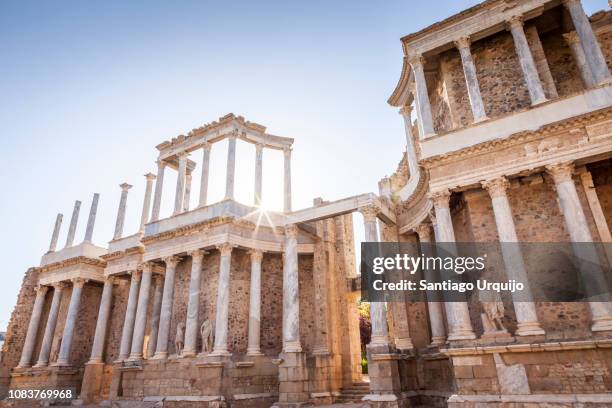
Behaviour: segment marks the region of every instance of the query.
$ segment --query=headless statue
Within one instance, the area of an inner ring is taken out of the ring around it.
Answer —
[[[175,346],[177,355],[181,356],[184,346],[184,337],[185,323],[181,322],[177,324],[177,328],[175,340]]]
[[[210,353],[213,348],[214,330],[214,326],[208,319],[203,322],[201,326],[200,331],[202,342],[202,353]]]

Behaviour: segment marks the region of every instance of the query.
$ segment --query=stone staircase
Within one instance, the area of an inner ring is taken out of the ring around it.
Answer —
[[[350,387],[342,388],[341,390],[341,394],[338,398],[337,402],[340,403],[356,402],[360,402],[363,397],[369,393],[369,382],[359,382],[353,383]]]

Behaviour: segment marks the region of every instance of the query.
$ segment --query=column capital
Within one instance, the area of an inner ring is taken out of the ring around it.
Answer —
[[[425,60],[422,54],[414,54],[408,56],[408,61],[410,65],[414,68],[418,66],[422,66],[425,62]]]
[[[222,257],[223,256],[230,256],[232,251],[234,247],[234,245],[228,242],[217,245],[216,247],[219,251]]]
[[[119,185],[120,189],[121,187],[122,192],[126,192],[133,187],[133,186],[125,182]]]
[[[78,288],[83,288],[83,287],[88,280],[89,279],[79,278],[74,278],[70,280],[72,281],[73,287]]]
[[[399,109],[399,114],[403,116],[405,118],[410,118],[413,109],[411,105],[405,105]]]
[[[421,242],[430,242],[431,240],[431,230],[432,226],[431,224],[426,222],[422,222],[415,227],[414,230],[417,234]]]
[[[172,255],[173,256],[168,256],[163,258],[163,260],[166,265],[166,267],[175,268],[179,262],[180,260],[180,258],[176,256]]]
[[[259,152],[263,151],[264,147],[264,144],[262,143],[256,143],[255,146],[257,152]]]
[[[164,168],[165,168],[167,164],[164,160],[158,159],[157,161],[156,159],[156,163],[159,169]]]
[[[156,179],[156,175],[152,173],[148,172],[150,173],[148,173],[144,175],[147,181],[152,181]]]
[[[109,282],[110,284],[114,284],[115,279],[116,278],[112,275],[105,277],[105,282]]]
[[[53,290],[59,291],[63,290],[67,286],[65,282],[55,282],[57,283],[53,283],[52,286],[55,289]]]
[[[140,282],[141,278],[141,271],[137,270],[132,270],[134,271],[129,272],[131,276],[131,278],[130,278],[132,283],[139,282]]]
[[[365,221],[368,222],[376,221],[377,216],[379,212],[378,208],[372,205],[368,206],[367,206],[359,208],[359,212],[363,215]]]
[[[566,33],[562,34],[563,38],[564,38],[568,45],[578,44],[580,41],[580,39],[576,31],[571,31]]]
[[[463,36],[458,39],[454,41],[455,46],[460,50],[463,49],[470,49],[471,41],[470,37],[468,36]]]
[[[429,197],[433,202],[435,208],[449,208],[449,202],[451,194],[450,189],[439,190],[441,191],[430,192]]]
[[[202,149],[205,150],[210,151],[212,146],[212,143],[208,142],[204,142],[201,146]]]
[[[176,154],[176,155],[179,160],[182,159],[187,159],[190,154],[188,151],[181,151],[177,153]]]
[[[491,198],[501,197],[505,197],[507,195],[506,191],[510,184],[506,177],[501,176],[497,178],[492,179],[481,182],[482,187],[487,190]]]
[[[228,140],[236,140],[239,136],[239,131],[236,129],[235,129],[227,136]]]
[[[152,266],[151,262],[144,262],[139,265],[139,267],[142,271],[144,273],[151,273],[152,271]]]
[[[203,259],[203,256],[208,253],[207,252],[201,249],[196,249],[198,250],[195,250],[188,252],[188,255],[192,257],[192,262],[195,263],[201,263]]]
[[[283,151],[285,158],[289,158],[291,156],[292,148],[289,146],[285,146],[284,148],[283,146]]]
[[[35,289],[38,296],[42,296],[46,294],[49,288],[48,286],[44,285],[38,285]]]
[[[297,225],[293,224],[288,224],[290,225],[286,225],[284,229],[285,235],[286,236],[292,238],[296,238],[298,234],[298,229]]]
[[[571,181],[573,176],[574,168],[574,164],[571,162],[567,162],[565,163],[561,163],[549,165],[546,166],[546,170],[549,175],[553,178],[555,184],[559,184],[566,181]]]
[[[509,17],[506,21],[507,28],[510,29],[517,27],[522,27],[524,23],[524,19],[522,15],[516,15]]]
[[[263,258],[263,251],[259,249],[253,249],[255,248],[248,250],[249,255],[251,256],[251,260],[256,262],[261,263],[261,262]]]

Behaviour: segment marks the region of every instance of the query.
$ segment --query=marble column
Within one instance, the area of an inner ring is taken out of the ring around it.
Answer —
[[[99,363],[103,362],[103,356],[107,329],[112,303],[112,293],[114,281],[114,277],[110,276],[105,279],[103,288],[94,337],[89,363]]]
[[[189,253],[192,258],[191,272],[189,290],[189,295],[187,309],[187,315],[185,332],[184,347],[182,354],[184,356],[195,356],[197,352],[196,348],[197,342],[197,337],[199,329],[199,310],[201,287],[202,263],[205,252],[202,250],[196,250]]]
[[[206,206],[207,202],[208,182],[209,177],[210,159],[211,144],[207,142],[202,145],[203,156],[202,163],[201,183],[200,185],[199,206],[200,207]]]
[[[150,221],[153,222],[158,220],[160,215],[161,203],[162,196],[164,175],[165,171],[166,163],[161,160],[158,160],[157,163],[158,168],[157,172],[157,176],[155,188],[155,194],[154,196],[151,217]]]
[[[163,297],[163,276],[155,274],[154,277],[154,285],[155,285],[151,318],[150,323],[150,333],[147,348],[147,357],[150,358],[154,357],[158,335],[162,301]]]
[[[58,213],[56,217],[56,219],[52,236],[48,252],[54,252],[56,249],[62,222],[63,218],[63,214],[59,213]]]
[[[140,232],[144,232],[145,225],[149,220],[149,215],[151,203],[151,197],[153,185],[153,182],[156,178],[155,174],[150,173],[145,174],[146,181],[146,185],[141,217]]]
[[[190,205],[190,198],[192,182],[192,174],[191,172],[187,172],[186,176],[185,191],[184,197],[183,210],[184,212],[189,211]]]
[[[602,52],[590,22],[583,9],[580,0],[564,0],[563,3],[569,12],[576,31],[577,32],[587,61],[596,83],[601,83],[610,79],[610,72],[605,58]]]
[[[122,237],[126,212],[126,206],[127,202],[128,190],[133,186],[127,183],[120,184],[121,189],[121,193],[119,206],[116,221],[115,229],[114,233],[113,240],[119,239]]]
[[[49,362],[49,358],[55,332],[59,310],[61,303],[62,294],[65,284],[60,282],[53,285],[54,289],[52,301],[47,321],[39,355],[36,367],[42,367],[47,366]]]
[[[124,320],[120,345],[120,350],[118,360],[125,360],[129,357],[134,327],[135,318],[137,309],[139,288],[140,288],[141,275],[140,271],[131,271],[130,285],[126,310]]]
[[[60,366],[69,366],[70,353],[74,334],[75,327],[77,323],[78,314],[83,288],[87,280],[80,278],[75,278],[71,280],[73,282],[71,297],[68,309],[64,328],[59,352],[57,361],[56,361],[55,365]]]
[[[417,55],[410,58],[409,62],[412,67],[416,86],[416,93],[415,98],[418,99],[419,119],[421,122],[421,127],[423,132],[422,139],[435,135],[430,102],[423,64],[424,60],[421,55]]]
[[[586,217],[579,199],[573,177],[574,165],[570,163],[561,163],[553,165],[546,166],[547,171],[553,178],[559,202],[575,255],[580,262],[579,267],[586,293],[590,299],[589,304],[592,317],[592,331],[607,331],[612,330],[612,303],[599,300],[606,295],[603,289],[608,287],[603,271],[600,266],[599,257],[596,250]]]
[[[17,368],[25,368],[30,367],[38,330],[46,295],[48,288],[47,286],[38,286],[36,289],[36,296],[31,314],[27,331],[23,346],[21,357]]]
[[[65,247],[70,247],[73,245],[77,226],[81,202],[77,200],[75,202],[71,218],[71,220],[67,236],[66,243]]]
[[[149,300],[150,289],[152,278],[152,266],[148,261],[142,265],[142,276],[139,289],[138,300],[131,345],[129,360],[135,361],[143,358],[144,337],[147,317],[147,312]]]
[[[283,149],[284,155],[284,204],[283,208],[284,212],[291,212],[292,208],[292,201],[291,178],[291,148],[288,147]]]
[[[487,119],[486,113],[480,90],[476,72],[476,68],[472,56],[470,48],[471,43],[469,37],[463,37],[455,42],[455,44],[460,54],[471,108],[475,122],[479,122]]]
[[[93,233],[96,217],[99,199],[99,194],[96,192],[93,196],[92,203],[90,209],[86,230],[84,242],[92,242]]]
[[[186,152],[182,152],[177,154],[178,158],[178,168],[177,181],[175,193],[175,203],[173,215],[179,214],[183,212],[184,210],[185,188],[186,180],[188,153]]]
[[[443,250],[449,255],[437,253],[438,256],[453,256],[458,254],[450,210],[449,203],[451,194],[449,190],[444,190],[430,194],[434,206],[435,212],[437,233],[439,237],[436,241],[436,247]],[[448,337],[448,341],[461,340],[470,340],[476,338],[471,325],[469,310],[467,302],[461,301],[454,301],[452,302],[445,302],[445,307],[449,330]]]
[[[247,355],[261,355],[260,344],[261,305],[261,264],[263,257],[263,252],[260,250],[253,249],[249,252],[251,259],[250,293],[249,304],[248,340]]]
[[[298,227],[294,224],[285,226],[284,260],[283,265],[283,352],[301,352],[302,350],[300,339],[299,326],[299,279],[297,239],[298,233]]]
[[[173,298],[176,269],[180,258],[173,256],[163,258],[166,265],[163,294],[161,307],[159,327],[156,348],[154,359],[165,359],[168,355],[168,345],[171,319],[172,315]]]
[[[234,200],[235,170],[236,143],[236,137],[237,136],[233,135],[228,138],[228,149],[226,173],[226,186],[225,199]]]
[[[587,199],[588,204],[596,226],[600,240],[603,244],[609,266],[612,267],[612,235],[608,226],[605,214],[601,205],[591,174],[588,170],[584,169],[580,174],[581,183]]]
[[[262,194],[262,174],[263,170],[262,168],[263,156],[263,152],[264,144],[258,143],[254,146],[256,147],[255,154],[255,173],[254,196],[254,206],[261,206]]]
[[[372,325],[371,344],[374,345],[380,345],[387,346],[389,343],[389,338],[388,325],[386,317],[385,302],[370,302],[371,327]],[[379,235],[377,227],[377,221],[378,209],[373,206],[370,206],[359,209],[364,218],[365,240],[367,242],[379,242]]]
[[[419,172],[417,156],[416,155],[415,140],[412,133],[412,121],[411,117],[412,107],[409,105],[402,107],[399,111],[403,118],[404,122],[404,126],[406,138],[407,148],[407,159],[409,171],[409,174],[411,177],[415,175]]]
[[[523,74],[524,79],[526,83],[532,104],[534,105],[547,101],[537,70],[536,65],[531,52],[523,27],[523,20],[521,16],[513,16],[508,22],[508,26],[511,32],[514,42]]]
[[[437,347],[445,343],[446,339],[446,331],[444,323],[443,304],[442,299],[432,298],[428,296],[428,300],[427,304],[431,331],[431,346]],[[418,235],[421,252],[427,257],[435,257],[435,252],[433,247],[432,238],[431,225],[424,222],[415,227],[415,231]],[[424,269],[424,278],[429,282],[438,282],[439,280],[435,270]]]
[[[579,70],[583,83],[586,88],[591,88],[595,86],[596,82],[594,78],[589,65],[587,62],[585,53],[580,42],[580,39],[576,31],[572,31],[562,35],[569,46]]]
[[[523,284],[525,289],[520,293],[516,292],[512,294],[517,321],[517,328],[515,335],[519,336],[540,335],[546,334],[539,323],[535,305],[533,300],[521,249],[519,245],[509,201],[507,195],[508,181],[504,176],[481,183],[491,197],[496,225],[507,277]]]
[[[216,248],[220,251],[220,264],[218,286],[217,292],[216,315],[215,331],[214,346],[211,355],[229,355],[227,342],[228,338],[228,320],[229,316],[230,286],[231,254],[234,246],[228,243],[223,243]]]

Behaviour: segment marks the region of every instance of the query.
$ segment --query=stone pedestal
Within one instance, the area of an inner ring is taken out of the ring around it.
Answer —
[[[400,381],[398,361],[400,357],[391,347],[375,345],[371,344],[367,346],[368,360],[368,371],[370,378],[370,394],[366,395],[363,400],[368,402],[372,406],[377,408],[398,407],[407,406],[408,400],[403,399],[401,395],[401,385]]]
[[[85,366],[81,388],[80,399],[84,405],[98,402],[99,395],[101,395],[105,364],[100,362],[88,362]]]
[[[301,406],[307,404],[310,398],[308,391],[308,371],[306,361],[306,354],[303,352],[284,352],[280,354],[279,373],[279,394],[278,401],[272,407],[292,408]]]

